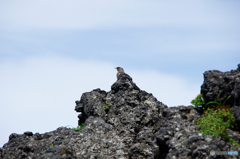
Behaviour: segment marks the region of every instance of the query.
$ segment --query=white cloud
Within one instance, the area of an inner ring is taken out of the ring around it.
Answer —
[[[170,26],[187,26],[189,27],[194,26],[203,27],[208,26],[213,27],[226,26],[234,24],[239,24],[237,18],[239,14],[238,8],[236,6],[237,2],[233,3],[229,2],[213,1],[212,2],[206,1],[195,1],[185,0],[179,1],[175,0],[167,1],[144,1],[134,0],[130,1],[124,0],[118,1],[104,0],[100,1],[68,0],[70,1],[62,0],[43,0],[39,1],[23,0],[19,1],[13,0],[9,2],[0,2],[2,7],[0,7],[1,11],[0,22],[6,26],[4,27],[16,27],[28,29],[31,28],[46,28],[81,29],[123,27],[140,26],[157,26],[161,25]]]
[[[73,126],[77,126],[77,114],[74,110],[75,106],[75,100],[79,100],[82,93],[98,88],[102,89],[106,91],[110,91],[111,86],[116,80],[116,72],[114,64],[95,61],[79,61],[65,58],[45,57],[40,58],[31,58],[21,61],[6,61],[0,64],[0,73],[2,76],[0,80],[0,96],[1,98],[0,103],[1,107],[0,126],[4,130],[1,134],[0,142],[0,146],[7,142],[9,134],[14,132],[18,133],[22,133],[25,131],[30,131],[43,133],[49,131],[55,130],[58,126],[65,126],[69,125]],[[184,104],[189,105],[190,100],[199,92],[198,87],[192,85],[188,85],[185,80],[175,76],[163,74],[149,70],[138,71],[125,68],[125,71],[133,77],[133,81],[142,89],[154,95],[158,100],[170,106],[174,106]]]

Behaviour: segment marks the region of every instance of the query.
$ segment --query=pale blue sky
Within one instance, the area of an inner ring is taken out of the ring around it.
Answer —
[[[200,87],[203,82],[203,71],[215,69],[222,71],[229,71],[236,68],[240,61],[240,9],[240,2],[236,0],[229,1],[215,0],[211,1],[203,0],[192,1],[188,0],[176,1],[178,0],[160,1],[124,0],[118,1],[104,0],[100,1],[66,0],[37,1],[25,0],[10,0],[6,1],[0,0],[0,71],[1,75],[0,84],[0,100],[1,110],[0,125],[2,129],[0,140],[0,146],[7,142],[10,133],[22,133],[26,131],[38,132],[42,133],[53,130],[60,126],[77,126],[77,114],[74,110],[75,106],[74,100],[79,100],[82,93],[98,88],[108,91],[116,80],[116,71],[114,67],[121,66],[132,77],[134,82],[142,89],[154,95],[160,101],[169,106],[190,105],[190,101],[200,92]]]

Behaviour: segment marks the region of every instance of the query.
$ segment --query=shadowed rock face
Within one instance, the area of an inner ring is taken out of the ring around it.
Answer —
[[[229,95],[231,95],[231,99],[227,100],[226,105],[229,105],[234,106],[239,105],[240,89],[240,64],[239,64],[237,69],[236,70],[232,70],[228,72],[221,72],[217,70],[213,70],[207,71],[204,74],[204,82],[201,87],[201,93],[203,96],[206,103],[210,102],[211,101],[217,101],[218,103],[218,96],[221,100],[221,102],[224,102],[225,98],[226,100]]]
[[[210,151],[236,151],[240,152],[240,148],[222,140],[217,136],[204,135],[199,132],[199,128],[193,124],[199,117],[198,112],[191,106],[168,107],[159,101],[151,94],[139,89],[130,76],[126,74],[121,74],[118,80],[111,86],[111,91],[107,92],[97,89],[90,92],[83,93],[80,100],[76,102],[75,111],[80,112],[78,124],[84,123],[84,125],[81,131],[75,131],[69,128],[61,127],[54,131],[42,134],[27,132],[23,134],[11,134],[9,138],[9,142],[4,145],[0,150],[0,158],[53,158],[96,159],[110,159],[114,158],[119,159],[169,159],[204,158],[233,158],[237,156],[210,156]],[[240,137],[238,132],[231,131],[229,135],[240,143]],[[102,108],[107,104],[110,108],[106,110]]]
[[[239,106],[240,92],[240,83],[238,80],[235,84],[234,88],[231,93],[232,97],[233,95],[234,101],[234,106]]]

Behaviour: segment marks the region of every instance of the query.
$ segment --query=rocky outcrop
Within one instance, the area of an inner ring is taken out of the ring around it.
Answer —
[[[240,95],[240,64],[239,64],[237,69],[236,70],[232,70],[228,72],[222,72],[217,70],[213,70],[207,71],[204,74],[204,82],[201,87],[201,93],[203,96],[206,104],[207,103],[213,101],[219,102],[219,97],[222,103],[227,99],[229,95],[232,95],[230,99],[226,101],[226,105],[236,106],[239,105]]]
[[[238,156],[220,155],[210,155],[210,151],[236,151],[240,152],[240,148],[228,142],[223,140],[218,136],[205,135],[199,132],[199,127],[193,123],[200,117],[195,108],[191,106],[168,107],[159,101],[152,95],[138,88],[129,75],[125,74],[121,74],[118,80],[112,85],[110,92],[108,92],[98,89],[83,94],[80,100],[76,102],[75,110],[79,113],[79,123],[84,125],[80,131],[75,131],[69,128],[61,127],[54,131],[42,134],[27,132],[23,134],[11,134],[9,138],[9,142],[4,145],[0,150],[0,158],[56,158],[99,159],[110,159],[114,158],[119,159],[163,159],[209,158],[238,158]],[[240,134],[229,129],[231,137],[240,143]]]
[[[84,127],[81,132],[86,131],[87,137],[86,135],[85,140],[95,140],[90,146],[99,145],[92,151],[87,147],[83,147],[83,151],[87,152],[86,154],[82,154],[79,158],[84,158],[97,157],[104,158],[104,156],[108,156],[110,158],[154,158],[155,153],[152,151],[158,151],[157,147],[156,139],[150,137],[154,134],[151,129],[161,116],[164,108],[168,107],[157,100],[153,95],[141,90],[132,82],[132,78],[126,74],[121,74],[118,81],[113,84],[110,92],[107,93],[98,89],[83,94],[80,101],[76,101],[76,106],[75,110],[82,113],[79,116],[79,123],[83,123],[85,120]],[[85,126],[88,127],[88,123],[92,126],[92,122],[99,125],[103,125],[103,129],[98,125],[91,128],[94,132],[89,134],[89,130],[85,130]],[[104,110],[103,108],[106,104],[110,105],[108,110]],[[103,147],[100,145],[106,145]]]
[[[238,64],[238,68],[236,70],[232,70],[228,72],[222,72],[217,70],[213,70],[207,71],[204,74],[204,82],[201,87],[201,93],[203,96],[206,104],[207,103],[213,101],[219,102],[220,103],[224,103],[224,101],[226,101],[225,105],[229,105],[234,108],[232,108],[231,112],[234,116],[239,127],[240,127],[240,107],[239,103],[240,99],[240,64]],[[231,94],[231,96],[227,101],[227,99]]]

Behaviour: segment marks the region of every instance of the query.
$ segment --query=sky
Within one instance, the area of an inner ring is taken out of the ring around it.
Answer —
[[[25,0],[0,0],[0,106],[1,110],[0,121],[1,132],[0,141],[0,148],[6,143],[10,134],[15,133],[22,134],[26,131],[43,133],[52,131],[62,126],[76,127],[78,122],[77,114],[75,110],[75,101],[79,99],[84,92],[89,92],[97,88],[107,91],[111,91],[111,86],[116,80],[116,72],[115,67],[123,67],[126,73],[130,75],[139,88],[154,95],[158,100],[168,106],[191,105],[190,101],[200,93],[200,88],[203,82],[203,72],[210,70],[219,70],[223,72],[235,69],[240,62],[240,9],[240,1],[236,0],[225,1],[221,0],[180,0],[152,0],[148,1],[138,0],[103,0],[99,1],[93,0],[43,0],[39,1]]]

